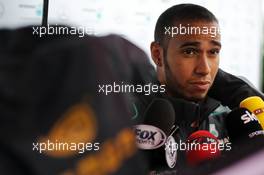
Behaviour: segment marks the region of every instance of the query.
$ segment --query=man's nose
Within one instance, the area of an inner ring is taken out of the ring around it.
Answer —
[[[197,59],[195,73],[199,74],[200,75],[205,75],[209,74],[211,70],[210,65],[209,59],[207,55],[205,54],[207,53],[204,53],[200,55],[199,56]]]

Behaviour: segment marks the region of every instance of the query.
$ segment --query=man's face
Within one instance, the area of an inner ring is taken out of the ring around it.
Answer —
[[[192,100],[197,101],[205,98],[207,94],[209,89],[214,81],[216,74],[218,70],[219,62],[219,54],[221,47],[220,39],[220,35],[218,32],[215,36],[215,31],[210,32],[205,31],[202,33],[197,30],[195,34],[194,30],[192,33],[174,35],[168,42],[166,53],[164,55],[163,60],[164,64],[165,82],[167,89],[168,94],[174,96],[179,96],[184,98],[188,100]],[[199,21],[193,22],[178,23],[174,26],[179,26],[179,25],[188,27],[200,27],[201,31],[202,29],[206,30],[207,27],[209,31],[212,29],[218,29],[218,24],[214,22],[208,22]]]

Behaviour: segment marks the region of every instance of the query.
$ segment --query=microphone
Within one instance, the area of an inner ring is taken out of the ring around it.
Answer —
[[[171,132],[172,129],[176,127],[174,126],[175,118],[175,114],[174,109],[172,105],[168,100],[160,98],[155,98],[150,104],[146,110],[144,114],[144,118],[143,124],[134,125],[134,129],[136,137],[137,146],[146,157],[148,159],[150,168],[152,170],[156,170],[160,168],[168,167],[168,164],[174,164],[168,161],[166,166],[165,153],[165,142],[167,141],[167,137]]]
[[[244,140],[249,140],[258,137],[263,137],[263,135],[264,131],[263,131],[261,126],[256,116],[248,110],[245,108],[236,108],[227,115],[225,123],[226,123],[226,126],[231,142],[240,142]]]
[[[189,136],[187,140],[186,155],[186,159],[188,164],[192,166],[195,166],[205,162],[212,159],[217,158],[221,155],[221,152],[218,147],[219,142],[217,138],[212,134],[208,131],[204,130],[200,130],[193,133]]]
[[[150,104],[146,110],[144,114],[144,118],[143,124],[135,125],[134,124],[135,135],[136,133],[137,144],[140,149],[155,149],[160,147],[165,144],[166,139],[174,125],[175,120],[175,116],[174,109],[171,103],[167,100],[159,98],[155,98]]]
[[[264,128],[264,102],[260,97],[256,96],[251,96],[253,97],[249,97],[244,100],[240,103],[240,107],[242,108],[246,108],[247,109],[256,115],[262,127],[263,130]]]

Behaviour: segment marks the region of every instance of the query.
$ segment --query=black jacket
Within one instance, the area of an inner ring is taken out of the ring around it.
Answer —
[[[209,92],[208,95],[216,99],[222,103],[222,104],[227,106],[231,109],[238,107],[240,102],[246,98],[252,96],[258,96],[264,99],[264,94],[251,85],[250,81],[246,81],[243,79],[233,75],[226,72],[221,69],[220,68],[216,76],[214,83]]]

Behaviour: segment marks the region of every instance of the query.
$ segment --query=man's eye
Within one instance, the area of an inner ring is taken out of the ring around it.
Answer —
[[[196,49],[192,48],[186,48],[188,49],[184,49],[183,52],[184,54],[189,55],[193,55],[198,53],[198,51]]]
[[[217,55],[221,52],[220,51],[219,49],[213,49],[208,52],[212,55]]]

